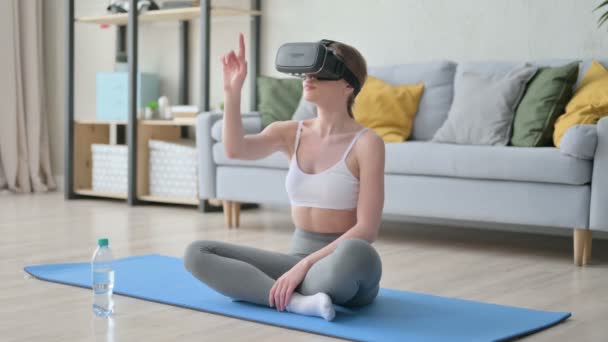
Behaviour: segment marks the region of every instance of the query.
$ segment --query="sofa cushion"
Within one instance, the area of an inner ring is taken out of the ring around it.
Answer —
[[[564,154],[554,147],[537,147],[533,148],[505,146],[480,146],[445,144],[425,142],[386,143],[386,161],[385,172],[391,174],[403,174],[436,176],[514,181],[523,181],[579,185],[589,183],[591,179],[592,167],[591,161],[574,158]]]
[[[243,117],[242,120],[243,128],[246,134],[251,134],[258,133],[262,131],[262,122],[260,116],[254,117]],[[223,141],[223,118],[214,123],[211,129],[211,134],[212,138],[216,141]]]
[[[594,61],[588,69],[570,101],[565,108],[565,113],[558,118],[555,124],[553,139],[554,144],[559,147],[561,138],[568,128],[578,124],[595,124],[603,117],[608,115],[608,70],[599,61]]]
[[[537,71],[538,67],[526,64],[515,67],[507,73],[484,74],[472,72],[465,72],[461,74],[459,80],[454,89],[454,99],[447,119],[433,137],[432,141],[461,144],[482,145],[507,145],[511,135],[511,127],[515,111],[529,81]]]
[[[404,85],[394,86],[370,75],[367,79],[360,93],[356,98],[353,110],[354,114],[354,119],[362,125],[371,129],[386,142],[402,142],[408,139],[411,134],[412,125],[419,103],[420,98],[423,93],[424,85],[421,83],[414,85]]]
[[[566,104],[570,101],[578,74],[579,62],[574,62],[558,67],[541,67],[538,72],[530,82],[515,114],[513,126],[513,134],[511,138],[511,144],[515,146],[526,147],[552,146],[552,137],[555,122],[558,116],[564,113]]]
[[[587,72],[593,63],[593,61],[597,61],[598,62],[605,67],[608,68],[608,59],[604,58],[605,59],[595,59],[589,58],[591,59],[583,59],[583,60],[579,66],[579,73],[578,77],[577,82],[575,85],[575,90],[579,86],[584,76]]]
[[[368,73],[373,76],[393,85],[424,83],[424,91],[418,107],[418,111],[415,117],[410,140],[430,140],[438,129],[446,119],[452,100],[454,75],[456,71],[456,63],[449,61],[433,61],[429,62],[414,63],[388,66],[376,66],[369,67]]]
[[[302,94],[302,80],[297,78],[277,78],[265,76],[258,76],[257,81],[258,91],[257,95],[258,105],[258,110],[261,114],[263,127],[267,126],[274,121],[283,121],[291,119],[297,107]]]
[[[488,61],[465,61],[458,63],[454,78],[454,87],[458,87],[464,73],[472,73],[486,75],[506,74],[510,71],[519,66],[523,65],[523,62],[511,61],[499,61],[490,60]]]
[[[231,159],[226,156],[224,150],[224,144],[220,142],[213,145],[213,160],[218,165],[230,165],[237,166],[260,167],[286,169],[289,167],[289,161],[285,155],[281,152],[276,152],[262,159],[254,160]]]

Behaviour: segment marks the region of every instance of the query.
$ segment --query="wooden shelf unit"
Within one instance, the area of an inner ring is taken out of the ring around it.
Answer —
[[[91,146],[94,144],[109,144],[110,140],[111,130],[115,128],[115,124],[109,121],[103,122],[97,122],[86,120],[84,121],[74,121],[74,155],[72,168],[74,176],[73,179],[73,186],[74,192],[80,195],[101,197],[118,198],[126,199],[126,194],[110,194],[102,192],[92,191],[92,155]]]
[[[136,195],[139,200],[155,202],[171,203],[176,204],[183,204],[184,199],[178,199],[168,196],[151,196],[149,192],[149,151],[148,144],[149,140],[178,141],[181,137],[181,127],[184,123],[176,122],[172,123],[167,120],[140,120],[138,124],[137,149],[137,184]],[[195,201],[198,203],[198,198],[195,197],[187,200],[189,200],[188,204]]]
[[[195,126],[196,124],[196,118],[179,118],[181,119],[165,120],[140,120],[140,122],[146,125],[157,126]]]
[[[127,193],[111,193],[92,190],[92,157],[91,144],[104,144],[113,145],[117,143],[111,141],[111,137],[119,125],[127,125],[126,121],[75,120],[74,124],[75,134],[75,155],[73,168],[74,172],[74,191],[77,195],[119,199],[127,199]],[[186,126],[196,126],[196,118],[191,119],[169,120],[138,120],[137,163],[137,199],[145,201],[163,203],[194,205],[200,204],[198,198],[185,198],[166,196],[153,196],[149,194],[149,154],[148,143],[151,139],[167,141],[178,141],[181,137],[181,127]]]
[[[123,200],[127,198],[127,194],[125,193],[114,193],[95,191],[91,189],[76,189],[75,192],[76,193],[80,195],[94,197],[99,197],[117,199],[123,199]]]
[[[174,198],[154,196],[149,195],[148,176],[148,141],[152,139],[172,141],[180,139],[187,126],[196,126],[196,118],[185,117],[173,120],[137,120],[138,108],[130,100],[128,108],[128,120],[115,120],[105,121],[76,119],[74,113],[75,22],[86,25],[115,25],[117,36],[116,53],[128,54],[129,96],[133,97],[137,95],[138,54],[138,28],[141,23],[164,21],[174,21],[179,23],[179,93],[175,103],[182,105],[190,105],[189,78],[189,33],[192,19],[201,18],[198,22],[199,54],[199,75],[200,79],[198,112],[208,112],[210,108],[210,45],[211,17],[242,16],[250,17],[251,41],[252,52],[249,63],[251,98],[250,103],[253,111],[257,108],[257,85],[256,81],[259,71],[261,8],[261,0],[251,0],[251,9],[211,6],[211,0],[201,0],[199,7],[154,10],[142,13],[111,14],[75,17],[75,0],[68,0],[66,8],[66,69],[65,80],[66,109],[65,166],[65,198],[97,197],[126,199],[126,204],[135,205],[146,202],[156,202],[191,205],[198,205],[203,212],[216,211],[220,203],[215,199],[201,201],[197,198]],[[103,193],[92,190],[92,144],[115,144],[119,142],[126,145],[128,150],[128,181],[126,194]],[[136,7],[136,0],[129,0],[130,7]]]
[[[169,21],[180,21],[191,20],[200,17],[200,7],[189,7],[191,8],[167,9],[156,10],[145,12],[138,16],[140,22]],[[114,14],[95,16],[91,16],[79,17],[75,19],[77,22],[86,23],[112,25],[124,25],[128,24],[128,14]],[[261,11],[226,7],[211,7],[211,17],[232,16],[257,16],[261,15]]]
[[[173,204],[194,205],[199,205],[199,201],[197,198],[191,199],[191,198],[169,197],[165,197],[146,195],[142,195],[144,196],[140,196],[140,199],[150,202],[165,203]]]

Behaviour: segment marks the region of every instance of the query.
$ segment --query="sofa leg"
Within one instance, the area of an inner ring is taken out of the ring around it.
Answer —
[[[591,256],[592,238],[592,234],[591,230],[587,229],[575,229],[573,238],[574,250],[574,262],[577,266],[581,266],[586,265],[589,263]]]
[[[225,219],[225,223],[228,228],[232,228],[232,201],[224,200],[223,201],[223,210]]]
[[[592,232],[591,230],[587,230],[584,250],[583,261],[583,265],[587,265],[590,262],[592,250]]]
[[[241,203],[236,201],[232,201],[232,210],[234,226],[237,228],[239,227],[240,223],[240,211]]]

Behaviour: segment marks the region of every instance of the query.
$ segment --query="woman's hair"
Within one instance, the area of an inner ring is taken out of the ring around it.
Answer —
[[[334,50],[336,55],[341,58],[358,80],[362,89],[367,77],[367,64],[364,58],[358,50],[353,47],[343,43],[335,42],[329,46]],[[352,111],[356,94],[353,92],[349,97],[347,101],[347,108],[349,116],[353,119],[353,111]]]

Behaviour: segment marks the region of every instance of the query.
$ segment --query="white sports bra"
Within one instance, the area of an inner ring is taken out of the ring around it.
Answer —
[[[289,168],[286,179],[286,190],[292,206],[312,207],[330,209],[351,209],[356,208],[357,204],[359,189],[359,181],[348,168],[346,162],[346,158],[356,141],[367,128],[364,128],[357,133],[341,158],[338,162],[326,170],[313,174],[303,172],[298,165],[297,154],[300,138],[302,126],[302,121],[299,121],[296,136],[294,152],[290,162]]]

